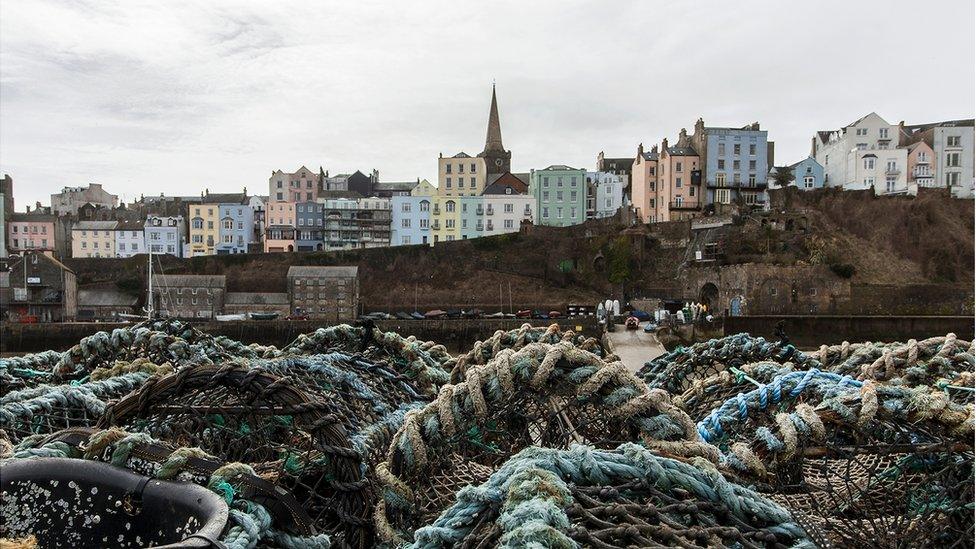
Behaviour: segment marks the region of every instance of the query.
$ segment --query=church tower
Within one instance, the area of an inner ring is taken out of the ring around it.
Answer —
[[[495,88],[493,85],[485,148],[478,156],[485,159],[487,174],[503,174],[511,170],[511,151],[505,151],[502,140]]]

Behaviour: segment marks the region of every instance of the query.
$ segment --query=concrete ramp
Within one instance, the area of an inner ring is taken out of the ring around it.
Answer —
[[[642,328],[637,330],[626,330],[623,325],[615,325],[615,332],[608,332],[607,336],[614,352],[631,372],[637,372],[648,361],[667,352],[664,347],[653,333],[645,333]]]

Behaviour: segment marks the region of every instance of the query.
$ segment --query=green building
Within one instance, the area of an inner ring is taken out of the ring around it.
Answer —
[[[530,176],[530,194],[536,198],[535,220],[537,224],[549,226],[568,226],[582,223],[586,218],[586,195],[585,170],[572,168],[564,165],[554,165],[540,170],[532,170]]]

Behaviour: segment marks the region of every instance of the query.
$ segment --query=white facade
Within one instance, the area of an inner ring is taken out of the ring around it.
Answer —
[[[908,194],[913,196],[917,194],[917,184],[908,184],[907,169],[907,149],[887,149],[863,150],[855,149],[848,154],[848,162],[847,173],[851,174],[853,181],[844,184],[844,188],[848,190],[860,190],[873,189],[876,195]]]
[[[935,168],[935,177],[936,185],[944,188],[948,187],[956,198],[974,198],[974,186],[976,186],[976,176],[974,176],[974,155],[976,151],[974,147],[974,126],[959,126],[941,125],[933,128],[932,145],[936,157]]]
[[[140,254],[146,253],[146,249],[144,229],[141,223],[120,223],[115,230],[115,235],[116,257],[125,258]]]
[[[154,254],[167,254],[184,258],[186,249],[184,240],[185,228],[185,222],[182,216],[165,217],[157,216],[148,216],[144,225],[144,241]]]
[[[615,215],[624,202],[623,191],[625,185],[626,177],[608,172],[587,172],[586,177],[588,185],[587,208],[587,218],[603,218]]]
[[[862,156],[859,152],[868,151],[886,151],[897,147],[899,140],[899,127],[889,123],[875,113],[871,113],[852,124],[839,130],[829,132],[826,142],[819,136],[814,137],[814,157],[824,168],[824,187],[835,187],[840,186],[846,189],[857,189],[864,188],[864,177],[871,177],[854,169],[858,164],[857,160]],[[904,165],[901,176],[904,181]],[[882,178],[882,188],[886,179]]]
[[[532,195],[522,194],[487,194],[482,195],[484,210],[484,229],[483,236],[490,236],[520,231],[522,219],[532,221],[536,206],[536,200]]]

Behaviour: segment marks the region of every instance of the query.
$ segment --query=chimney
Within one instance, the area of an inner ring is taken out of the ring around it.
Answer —
[[[247,196],[247,189],[245,185],[243,188],[243,194],[246,198]]]
[[[638,157],[642,157],[644,152],[643,145],[642,143],[639,143],[638,150]]]

